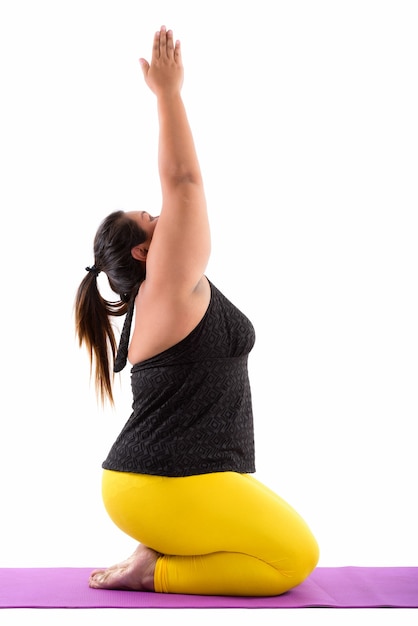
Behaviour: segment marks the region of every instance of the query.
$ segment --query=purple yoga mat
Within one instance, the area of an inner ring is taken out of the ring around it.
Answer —
[[[323,567],[316,569],[305,582],[283,595],[267,598],[168,594],[90,589],[87,582],[89,574],[93,568],[10,568],[0,569],[0,608],[201,608],[205,609],[214,608],[296,608],[319,607],[344,608],[377,608],[382,607],[405,608],[418,608],[418,567]]]

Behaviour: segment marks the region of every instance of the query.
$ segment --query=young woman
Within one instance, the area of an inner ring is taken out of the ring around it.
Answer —
[[[80,344],[84,343],[95,366],[95,378],[99,394],[113,402],[111,369],[121,371],[128,358],[132,366],[133,412],[103,463],[103,498],[106,509],[117,526],[141,543],[131,557],[117,565],[91,573],[90,587],[154,591],[170,593],[261,596],[280,594],[301,583],[316,568],[319,548],[306,523],[287,503],[250,475],[255,471],[252,407],[246,360],[255,340],[252,324],[204,275],[210,252],[210,231],[201,173],[181,93],[183,74],[180,43],[173,40],[173,32],[163,27],[154,35],[151,63],[140,59],[144,80],[156,97],[159,123],[159,172],[162,190],[162,208],[158,219],[145,211],[114,212],[101,223],[94,240],[94,263],[80,285],[76,298],[76,326]],[[121,299],[115,302],[106,301],[97,290],[97,273],[105,271],[112,289]],[[126,314],[118,351],[110,320],[111,316]]]

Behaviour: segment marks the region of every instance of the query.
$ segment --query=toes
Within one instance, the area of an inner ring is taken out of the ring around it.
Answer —
[[[90,575],[89,584],[90,587],[98,589],[123,589],[128,588],[125,583],[126,573],[126,567],[113,567],[105,570],[98,570]]]
[[[102,573],[105,571],[102,567],[101,569],[96,569],[91,572],[90,577],[90,578],[96,576],[94,575]]]
[[[92,574],[89,579],[89,586],[92,588],[101,588],[105,579],[105,577],[104,573],[103,573],[97,572],[99,573]]]

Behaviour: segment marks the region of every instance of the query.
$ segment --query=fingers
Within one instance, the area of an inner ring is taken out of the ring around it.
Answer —
[[[173,34],[172,30],[168,30],[166,34],[166,53],[168,57],[172,57],[174,53]]]
[[[160,55],[160,31],[157,31],[154,36],[153,46],[152,53],[152,60],[154,60],[159,59]]]
[[[159,42],[160,40],[160,57],[164,57],[163,58],[167,56],[167,35],[166,28],[165,26],[161,26],[160,33]]]
[[[160,57],[164,57],[169,58],[173,55],[173,34],[171,30],[167,31],[165,26],[162,26],[160,30]]]
[[[174,52],[174,58],[176,62],[181,63],[181,51],[180,42],[178,39],[175,43]]]
[[[153,47],[153,59],[168,58],[172,58],[179,55],[179,44],[178,40],[174,45],[173,34],[173,30],[167,30],[164,25],[155,33]]]

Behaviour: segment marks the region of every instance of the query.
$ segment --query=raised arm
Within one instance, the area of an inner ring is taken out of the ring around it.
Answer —
[[[173,32],[162,27],[155,35],[154,39],[151,63],[141,58],[141,65],[146,83],[157,97],[159,125],[159,151],[158,162],[162,193],[162,208],[147,259],[147,282],[152,282],[160,288],[176,290],[177,294],[191,292],[199,282],[205,270],[210,255],[210,234],[203,183],[193,138],[181,94],[184,75],[179,41],[173,42]]]

